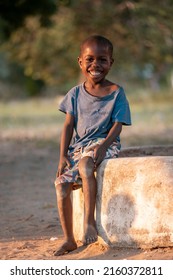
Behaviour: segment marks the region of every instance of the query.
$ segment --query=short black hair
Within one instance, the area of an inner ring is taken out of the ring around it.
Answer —
[[[95,42],[102,45],[103,46],[104,46],[108,47],[109,53],[110,51],[110,55],[112,58],[113,50],[113,43],[112,45],[111,41],[104,37],[100,35],[94,35],[90,36],[81,43],[80,48],[80,56],[82,53],[84,45],[88,44],[89,43]]]

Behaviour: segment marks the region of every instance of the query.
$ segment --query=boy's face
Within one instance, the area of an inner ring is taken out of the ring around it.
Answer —
[[[89,82],[93,83],[98,83],[104,80],[106,75],[107,75],[114,61],[110,54],[108,47],[103,45],[99,45],[95,42],[89,43],[83,46],[83,49],[81,54],[78,60],[79,65],[83,73]]]

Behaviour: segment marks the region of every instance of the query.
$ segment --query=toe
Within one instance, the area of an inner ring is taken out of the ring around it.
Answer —
[[[71,242],[66,242],[68,243],[64,243],[54,254],[54,256],[60,256],[68,253],[76,249],[77,249],[77,244],[73,242],[69,243]]]

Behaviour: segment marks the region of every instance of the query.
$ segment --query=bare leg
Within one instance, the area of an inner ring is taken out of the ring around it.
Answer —
[[[94,163],[92,158],[87,156],[83,158],[82,158],[79,163],[79,169],[80,175],[82,179],[84,198],[84,207],[85,211],[84,216],[84,230],[83,243],[86,245],[94,242],[97,241],[97,232],[96,228],[94,215],[96,199],[97,187],[96,179],[94,175]]]
[[[72,214],[72,204],[70,196],[72,189],[72,184],[68,183],[64,183],[66,184],[61,184],[56,187],[57,201],[58,210],[61,224],[64,235],[64,241],[63,243],[54,254],[56,256],[62,255],[71,251],[75,250],[77,247],[77,245],[75,241],[73,233]]]

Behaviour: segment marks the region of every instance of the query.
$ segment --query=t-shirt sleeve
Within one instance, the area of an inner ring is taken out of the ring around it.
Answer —
[[[73,92],[71,89],[64,97],[60,104],[59,105],[58,109],[63,112],[66,113],[70,113],[68,114],[74,115],[74,99]]]
[[[128,101],[126,97],[123,89],[121,89],[117,97],[113,111],[112,116],[112,121],[115,122],[120,122],[124,125],[131,125],[131,116],[130,109]]]

